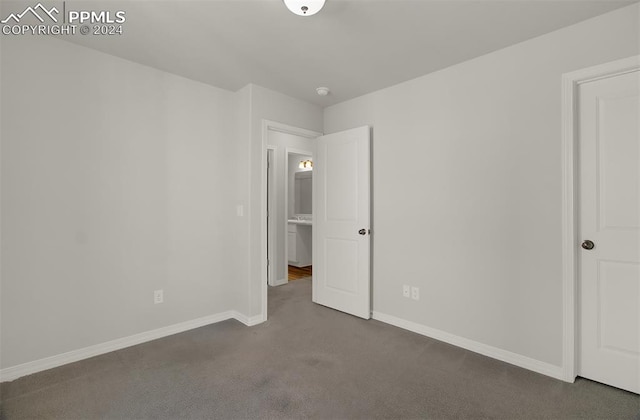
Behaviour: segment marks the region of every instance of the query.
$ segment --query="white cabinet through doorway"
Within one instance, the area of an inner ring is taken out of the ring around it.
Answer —
[[[288,234],[287,238],[288,242],[288,264],[297,267],[304,267],[312,265],[312,226],[309,224],[300,224],[288,223]]]

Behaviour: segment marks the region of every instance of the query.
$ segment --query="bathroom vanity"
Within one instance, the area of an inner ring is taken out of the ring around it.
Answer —
[[[297,267],[306,267],[312,265],[312,183],[313,171],[304,171],[294,173],[293,198],[293,205],[291,211],[295,214],[288,219],[288,232],[287,236],[288,250],[288,264]]]
[[[288,264],[297,267],[304,267],[312,265],[312,222],[310,214],[309,216],[297,216],[288,220]]]

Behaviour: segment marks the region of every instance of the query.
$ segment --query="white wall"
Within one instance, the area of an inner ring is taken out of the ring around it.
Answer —
[[[235,256],[233,260],[237,275],[233,282],[234,307],[243,314],[249,314],[249,283],[251,264],[249,257],[250,232],[250,198],[249,193],[251,189],[250,181],[251,169],[251,134],[252,126],[251,103],[252,85],[248,85],[236,92],[236,102],[235,106],[236,120],[236,135],[234,139],[237,159],[235,171],[236,185],[235,204],[241,208],[242,216],[238,218],[237,234],[235,240]]]
[[[2,247],[0,327],[2,331],[1,369],[233,309],[250,320],[262,313],[259,251],[265,239],[260,235],[260,206],[262,123],[265,119],[321,131],[323,111],[318,107],[251,84],[235,93],[229,92],[48,37],[2,37],[2,116],[0,132],[2,143]],[[165,304],[152,304],[152,290],[164,289]]]
[[[330,133],[367,124],[373,126],[373,229],[374,233],[373,310],[557,366],[561,365],[562,310],[561,223],[561,74],[639,53],[639,5],[634,5],[485,56],[325,109],[325,132]],[[403,283],[420,287],[420,302],[402,298]]]
[[[8,367],[188,320],[233,309],[239,299],[235,288],[235,267],[229,263],[237,254],[233,244],[241,220],[236,217],[237,185],[234,178],[239,149],[234,143],[235,94],[48,37],[2,37],[2,73],[1,170],[2,228],[1,367]],[[152,291],[164,288],[165,304],[153,305]]]

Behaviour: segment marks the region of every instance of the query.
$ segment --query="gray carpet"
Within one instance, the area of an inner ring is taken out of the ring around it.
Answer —
[[[372,320],[366,321],[310,303],[311,280],[298,280],[269,290],[269,321],[250,329],[233,319],[36,374],[1,385],[2,418],[113,419],[147,418],[152,419],[206,418],[213,419],[294,418],[342,419],[400,418],[461,419],[636,419],[640,412],[640,396],[585,380],[568,384]]]

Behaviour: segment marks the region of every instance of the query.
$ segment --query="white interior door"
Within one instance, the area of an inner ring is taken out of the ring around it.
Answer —
[[[371,311],[370,260],[370,128],[366,126],[320,137],[316,141],[316,153],[314,161],[313,194],[313,302],[320,304],[369,320]]]
[[[580,253],[579,312],[579,342],[578,375],[637,393],[640,392],[640,143],[639,123],[640,107],[639,87],[640,72],[629,73],[588,82],[581,84],[578,92],[579,108],[579,210]]]

